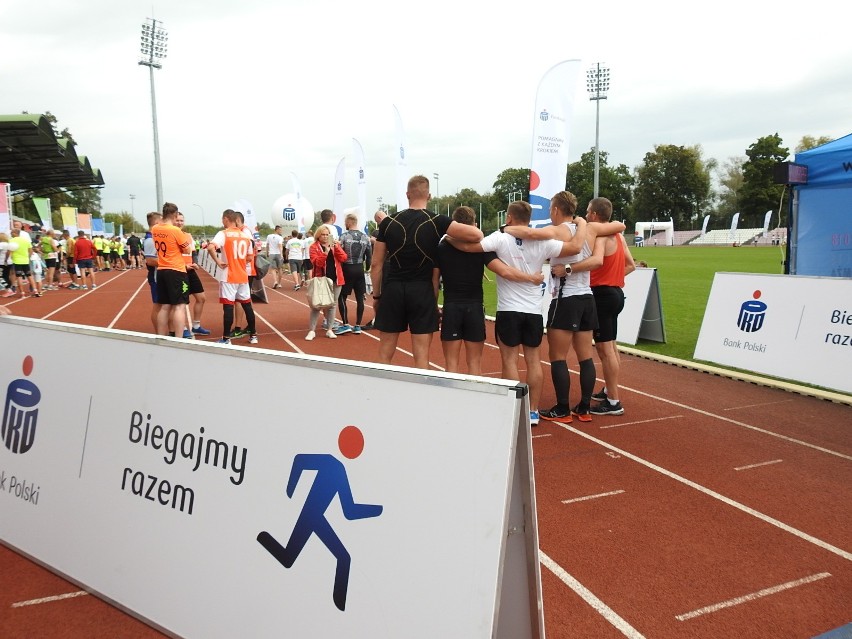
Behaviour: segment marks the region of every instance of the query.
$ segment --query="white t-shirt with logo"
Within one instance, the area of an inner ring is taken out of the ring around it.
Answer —
[[[483,239],[480,243],[483,251],[494,251],[503,262],[517,269],[530,274],[540,273],[545,262],[549,259],[557,257],[563,248],[563,242],[555,239],[545,240],[521,240],[501,231],[496,231]],[[513,282],[497,276],[497,311],[511,311],[537,314],[541,313],[542,299],[545,293],[545,286],[522,282]]]

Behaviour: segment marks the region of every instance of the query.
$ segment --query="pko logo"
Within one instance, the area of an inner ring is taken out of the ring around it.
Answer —
[[[295,208],[291,207],[287,207],[283,209],[283,219],[286,221],[294,221],[296,216]]]
[[[257,541],[285,568],[291,568],[312,536],[321,541],[337,560],[333,588],[333,602],[339,610],[345,611],[351,560],[349,553],[325,516],[326,511],[338,495],[340,506],[347,521],[376,517],[382,514],[383,506],[355,503],[345,467],[342,462],[330,454],[297,454],[293,460],[286,491],[288,498],[292,498],[303,471],[315,471],[312,485],[286,545],[282,545],[270,532],[262,531],[257,536]],[[338,448],[345,458],[356,459],[364,449],[363,433],[355,426],[350,425],[343,428],[338,435]]]
[[[546,109],[540,113],[539,117],[541,121],[546,122],[548,121],[550,116]]]
[[[766,314],[767,304],[758,300],[762,294],[760,290],[756,290],[753,295],[754,299],[746,301],[741,305],[739,314],[737,324],[741,331],[751,333],[759,331],[763,326]]]
[[[27,379],[18,379],[13,381],[8,385],[4,407],[0,435],[6,448],[16,454],[23,454],[29,451],[34,442],[38,413],[38,406],[41,396],[40,390],[34,383]],[[29,355],[24,358],[22,369],[25,377],[29,376],[33,369],[33,359]]]

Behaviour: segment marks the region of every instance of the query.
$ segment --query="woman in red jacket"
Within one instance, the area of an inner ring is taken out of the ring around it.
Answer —
[[[341,263],[347,259],[346,253],[334,239],[330,228],[326,225],[321,225],[315,233],[315,242],[311,244],[309,256],[313,266],[313,277],[329,277],[334,285],[335,295],[335,303],[333,307],[322,311],[325,316],[327,328],[326,336],[333,339],[337,337],[333,331],[338,298],[344,281]],[[316,309],[310,309],[309,330],[305,338],[308,342],[316,337],[315,331],[321,310]]]

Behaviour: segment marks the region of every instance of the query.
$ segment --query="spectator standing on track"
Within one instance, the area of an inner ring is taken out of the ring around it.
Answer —
[[[182,336],[189,302],[189,287],[183,254],[191,252],[191,245],[185,238],[184,232],[174,224],[179,209],[174,203],[166,202],[163,206],[163,214],[159,224],[151,228],[157,255],[157,281],[158,301],[162,305],[158,317],[158,326],[161,331],[165,324],[169,336]]]
[[[526,382],[529,387],[530,423],[537,426],[540,418],[538,410],[543,381],[543,372],[539,353],[544,330],[540,304],[546,288],[542,285],[511,281],[497,275],[498,304],[495,325],[495,331],[501,356],[503,378],[511,380],[520,379],[518,360],[522,348],[527,368]],[[506,227],[489,235],[480,242],[473,244],[458,243],[449,238],[453,245],[462,250],[475,252],[494,251],[501,260],[530,275],[541,273],[544,263],[549,259],[575,254],[582,244],[582,234],[568,242],[554,239],[540,240],[518,239],[509,234],[509,229],[528,227],[531,217],[531,208],[528,202],[518,200],[509,204],[506,214]]]
[[[340,236],[340,243],[341,247],[348,257],[341,265],[344,281],[338,301],[338,306],[341,317],[341,326],[334,330],[336,335],[348,333],[361,334],[366,294],[366,273],[371,270],[372,246],[369,237],[357,228],[358,216],[351,213],[346,215],[344,223],[347,230]],[[354,291],[356,303],[356,321],[354,326],[349,324],[347,301],[348,295]]]
[[[328,277],[334,285],[335,300],[338,299],[343,283],[343,273],[341,265],[348,257],[340,246],[339,242],[332,239],[332,232],[329,225],[321,225],[316,231],[316,241],[312,244],[310,249],[313,266],[314,277]],[[337,337],[333,330],[336,308],[336,304],[328,309],[322,310],[311,308],[309,319],[309,331],[305,338],[306,342],[314,339],[316,335],[316,328],[320,313],[324,313],[326,330],[326,336],[333,339]]]
[[[234,318],[234,305],[238,302],[243,309],[246,320],[250,344],[258,344],[258,337],[256,333],[256,320],[252,305],[247,267],[247,260],[251,258],[254,242],[249,232],[242,229],[242,215],[230,209],[223,211],[222,220],[223,227],[207,245],[207,251],[222,271],[216,278],[221,278],[219,282],[219,296],[223,309],[223,336],[217,343],[230,345]],[[221,249],[220,253],[224,260],[217,253],[217,249]]]
[[[190,249],[182,254],[187,272],[187,277],[190,297],[192,301],[190,318],[191,326],[184,327],[183,338],[190,338],[194,335],[206,336],[211,334],[209,330],[201,326],[201,318],[206,299],[205,291],[198,272],[199,267],[193,260],[192,250],[196,244],[190,233],[184,231],[184,237],[190,244]],[[185,218],[181,212],[177,212],[175,219],[175,224],[182,232],[185,225]]]
[[[255,257],[259,248],[256,244],[250,229],[245,223],[245,219],[243,213],[239,211],[235,211],[237,218],[237,228],[251,238],[252,240],[246,260],[246,268],[248,276],[249,293],[253,290],[257,274],[255,262]],[[244,312],[244,305],[241,304],[234,307],[234,328],[231,334],[230,339],[236,339],[251,335],[252,333],[247,325],[247,318]],[[246,328],[242,328],[241,325],[246,325]]]
[[[293,230],[291,234],[291,238],[286,242],[286,248],[289,270],[294,280],[294,290],[298,290],[302,287],[304,266],[303,262],[305,242],[300,232]]]
[[[127,248],[129,252],[130,262],[130,268],[135,269],[141,268],[142,243],[139,237],[132,233],[131,233],[127,240]]]
[[[591,397],[600,401],[592,406],[590,412],[596,415],[620,415],[625,412],[619,398],[620,355],[616,343],[618,328],[617,318],[624,307],[624,295],[623,291],[626,275],[635,270],[635,264],[622,234],[614,234],[603,238],[603,256],[602,265],[590,272],[590,283],[596,306],[599,327],[593,333],[595,348],[601,362],[605,384],[604,389]],[[606,223],[610,221],[612,214],[612,202],[606,198],[600,197],[591,200],[588,205],[586,218],[588,222]],[[575,265],[575,270],[580,270],[585,265],[581,262]]]
[[[151,212],[147,214],[147,222],[149,229],[143,241],[143,254],[146,262],[147,276],[153,307],[152,305],[151,320],[155,334],[165,334],[168,330],[166,325],[160,327],[159,320],[160,312],[162,305],[159,301],[156,278],[157,265],[158,261],[155,243],[151,232],[154,226],[160,223],[162,218],[162,214],[158,212]]]
[[[28,235],[24,236],[22,231],[14,227],[11,232],[11,241],[18,247],[11,252],[11,259],[15,274],[15,279],[17,286],[17,291],[20,297],[25,297],[23,286],[25,281],[29,286],[29,293],[31,297],[37,297],[41,295],[37,292],[34,278],[32,274],[31,267],[32,244]]]
[[[441,339],[447,372],[458,372],[462,342],[464,344],[468,373],[472,375],[481,375],[481,360],[486,334],[483,289],[482,284],[486,266],[491,270],[505,279],[540,286],[543,281],[543,273],[527,273],[509,266],[501,261],[495,252],[467,252],[459,250],[446,241],[442,241],[438,247],[437,268],[433,269],[433,286],[437,297],[439,280],[443,281],[443,308],[441,322]],[[462,224],[475,225],[476,215],[472,208],[463,205],[453,212],[452,219]]]
[[[570,423],[573,415],[583,422],[591,422],[590,405],[596,377],[593,355],[592,331],[598,327],[593,295],[589,285],[589,272],[602,260],[604,235],[622,232],[626,227],[620,222],[606,224],[588,223],[581,218],[575,218],[577,199],[571,192],[561,191],[551,199],[550,214],[552,226],[534,229],[528,227],[507,229],[507,233],[524,240],[556,238],[565,241],[576,240],[585,231],[579,253],[551,260],[551,288],[553,295],[548,314],[548,346],[552,380],[558,404],[540,413],[547,420]],[[573,347],[579,362],[581,397],[580,402],[571,409],[569,400],[570,382],[567,357]],[[586,261],[583,268],[574,272],[573,265],[592,256],[594,247],[594,260]]]
[[[284,245],[284,240],[282,236],[282,226],[276,225],[272,234],[267,235],[265,252],[270,264],[269,270],[273,273],[273,289],[280,288],[284,263],[284,257],[283,253]]]
[[[77,268],[74,257],[75,253],[74,249],[75,241],[71,236],[69,230],[63,230],[61,243],[64,260],[65,269],[71,280],[71,282],[68,286],[69,289],[75,290],[80,288],[77,278]]]
[[[478,242],[484,235],[475,227],[456,222],[445,215],[431,212],[426,208],[431,197],[428,178],[418,174],[409,180],[406,193],[410,207],[381,219],[374,249],[372,272],[375,315],[374,325],[380,332],[379,362],[387,364],[391,363],[396,349],[400,333],[409,330],[411,334],[415,367],[426,369],[429,365],[429,351],[433,335],[439,329],[439,317],[435,292],[432,282],[432,272],[436,262],[439,241],[445,234],[465,242]]]
[[[48,291],[57,288],[53,286],[54,274],[58,264],[59,246],[51,229],[45,228],[40,242],[41,248],[41,253],[45,263],[46,268],[45,277],[46,282],[45,287]]]
[[[90,286],[92,290],[96,288],[96,284],[94,272],[97,256],[93,241],[88,238],[83,230],[78,230],[78,236],[74,243],[74,261],[76,265],[80,270],[80,276],[82,283],[81,288],[86,289]]]
[[[321,224],[329,227],[333,241],[338,241],[340,237],[342,230],[339,226],[336,225],[336,215],[331,209],[325,209],[320,212],[320,218]]]

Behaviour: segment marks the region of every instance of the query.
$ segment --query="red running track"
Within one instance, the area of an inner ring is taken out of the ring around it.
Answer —
[[[543,421],[533,432],[546,633],[552,639],[568,637],[808,639],[852,622],[852,403],[834,402],[622,354],[623,416],[595,416],[591,423],[562,425]],[[160,633],[0,545],[0,638],[161,637]],[[38,298],[8,303],[16,315],[151,333],[150,302],[143,271],[99,273],[100,286],[95,291],[52,291]],[[285,288],[267,291],[270,304],[256,304],[261,348],[366,361],[377,361],[378,336],[370,333],[304,341],[308,314],[304,292]],[[203,312],[203,323],[219,337],[222,317],[214,280],[204,275],[210,299]],[[499,376],[500,359],[491,334],[482,367],[488,376]],[[404,334],[394,364],[411,366],[410,341]],[[542,407],[556,402],[546,366]],[[438,339],[433,342],[431,360],[439,369],[443,360]],[[576,401],[577,370],[574,365],[572,399]]]

